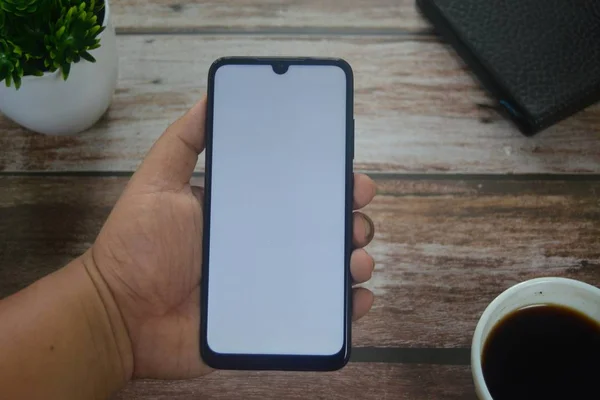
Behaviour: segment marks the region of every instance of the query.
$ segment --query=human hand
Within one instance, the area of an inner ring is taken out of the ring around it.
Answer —
[[[125,359],[132,360],[131,377],[170,379],[194,377],[211,371],[202,361],[199,348],[200,312],[200,286],[202,255],[203,216],[202,211],[203,189],[189,184],[199,154],[204,150],[206,99],[202,99],[185,115],[168,128],[155,144],[129,183],[111,213],[92,248],[85,256],[87,268],[93,271],[90,275],[108,287],[112,296],[105,296],[104,302],[113,302],[123,319],[112,326],[126,326],[127,331],[114,333],[129,336],[132,354],[121,355]],[[371,219],[359,212],[355,212],[353,240],[355,247],[351,259],[351,273],[355,283],[362,283],[370,279],[374,266],[372,257],[363,248],[373,239],[374,229]],[[365,175],[355,174],[354,207],[358,210],[372,201],[376,190],[374,182]],[[353,288],[353,319],[358,319],[367,313],[373,303],[373,294],[365,288]]]

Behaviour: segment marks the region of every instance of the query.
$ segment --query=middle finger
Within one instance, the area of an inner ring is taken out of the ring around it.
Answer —
[[[372,220],[366,215],[360,212],[355,212],[353,215],[353,245],[358,248],[362,248],[369,244],[372,240],[375,232],[374,224]]]

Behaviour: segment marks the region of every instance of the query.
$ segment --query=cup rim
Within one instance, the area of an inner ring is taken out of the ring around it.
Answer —
[[[587,291],[600,292],[599,288],[584,282],[568,278],[554,277],[542,277],[528,280],[518,283],[508,288],[499,295],[491,302],[488,305],[480,317],[473,335],[471,347],[471,367],[474,380],[482,383],[479,386],[479,390],[483,396],[483,400],[493,400],[484,378],[480,354],[484,343],[482,339],[484,329],[492,314],[505,299],[527,287],[547,283],[557,283],[579,288]]]

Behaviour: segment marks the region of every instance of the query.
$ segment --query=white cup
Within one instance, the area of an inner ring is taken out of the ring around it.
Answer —
[[[482,356],[484,345],[494,326],[508,314],[524,307],[540,304],[550,304],[564,306],[576,310],[600,323],[600,289],[588,284],[574,280],[562,278],[537,278],[520,283],[506,290],[490,303],[482,315],[478,323],[473,337],[471,353],[471,365],[475,388],[479,400],[493,400],[484,379],[482,365]]]

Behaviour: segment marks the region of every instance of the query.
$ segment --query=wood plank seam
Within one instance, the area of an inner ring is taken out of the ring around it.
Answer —
[[[189,35],[208,36],[212,35],[233,36],[239,35],[250,36],[256,35],[299,36],[380,36],[415,37],[416,38],[421,37],[434,38],[441,40],[433,30],[427,29],[416,31],[407,31],[403,29],[385,28],[354,28],[350,27],[332,28],[312,27],[300,28],[288,28],[284,27],[278,28],[237,29],[219,28],[183,27],[153,28],[140,28],[116,27],[116,34],[121,36],[130,35]]]
[[[470,365],[470,348],[415,348],[393,347],[353,347],[350,361],[356,363],[381,363],[404,364],[419,364],[442,365]]]

